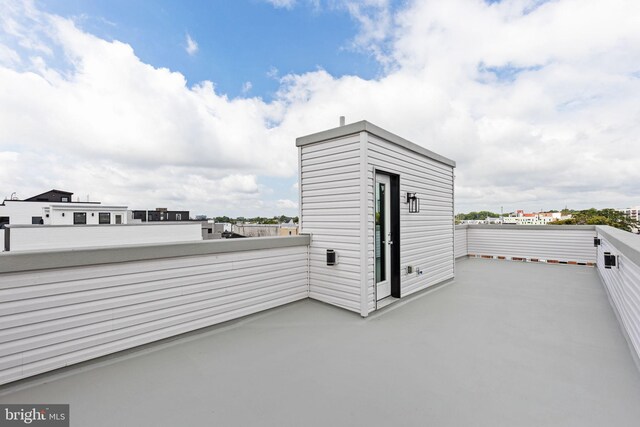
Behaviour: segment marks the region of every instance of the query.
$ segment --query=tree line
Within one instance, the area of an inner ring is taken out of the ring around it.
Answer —
[[[593,208],[584,210],[571,210],[567,212],[573,216],[570,219],[558,220],[550,223],[550,225],[607,225],[627,231],[632,232],[640,228],[640,223],[634,219],[631,218],[624,213],[617,210],[608,208],[599,210]]]
[[[591,208],[584,210],[576,210],[564,209],[560,212],[563,216],[572,215],[570,219],[558,220],[549,223],[549,225],[607,225],[627,231],[632,232],[637,232],[640,228],[640,223],[626,215],[625,213],[612,208],[600,209]],[[483,220],[489,217],[500,217],[500,215],[489,211],[480,211],[478,212],[462,213],[455,215],[456,222],[464,220]],[[559,212],[552,210],[551,212]]]

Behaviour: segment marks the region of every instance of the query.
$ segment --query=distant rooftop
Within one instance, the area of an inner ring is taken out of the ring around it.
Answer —
[[[29,198],[25,199],[25,201],[41,201],[60,202],[64,201],[63,198],[68,199],[65,201],[70,202],[72,197],[73,193],[60,190],[53,189],[46,192],[33,196]]]
[[[79,204],[79,203],[96,205],[101,203],[97,201],[87,201],[81,202],[79,201],[75,202],[71,199],[74,193],[55,189],[53,189],[46,192],[24,199],[5,199],[2,203],[9,201],[10,202],[37,202],[60,203],[70,203]]]

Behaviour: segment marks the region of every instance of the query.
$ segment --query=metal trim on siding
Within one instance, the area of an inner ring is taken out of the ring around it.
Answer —
[[[368,180],[367,159],[368,155],[367,148],[367,136],[366,132],[360,132],[359,136],[360,152],[360,250],[361,283],[360,290],[360,313],[362,317],[367,317],[369,312],[368,307],[368,290],[369,284],[367,270],[367,248],[368,224],[368,205],[367,201],[368,193]]]

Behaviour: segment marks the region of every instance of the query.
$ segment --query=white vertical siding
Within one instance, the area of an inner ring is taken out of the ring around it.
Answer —
[[[368,242],[369,271],[374,272],[374,169],[400,175],[400,208],[401,296],[405,296],[454,277],[454,256],[453,252],[454,238],[453,209],[453,168],[373,135],[369,133],[368,156],[368,164],[370,175],[368,186],[368,222],[370,231]],[[409,213],[408,205],[401,199],[407,192],[415,192],[420,200],[420,213]],[[368,284],[370,297],[369,305],[371,311],[375,305],[373,272]],[[407,265],[423,271],[422,276],[416,273],[406,274]]]
[[[610,234],[620,234],[625,232],[607,227],[610,231],[606,233],[599,231],[597,236],[601,238],[601,244],[597,250],[597,267],[611,301],[637,362],[640,362],[640,263],[640,236],[621,236],[636,239],[635,250],[633,248],[623,251],[621,246]],[[617,265],[608,269],[604,267],[604,251],[617,256]],[[635,259],[630,258],[630,252],[634,252]]]
[[[468,253],[477,256],[503,257],[508,258],[536,259],[540,261],[555,261],[560,262],[595,263],[595,249],[592,241],[595,236],[595,229],[588,226],[584,227],[574,226],[565,227],[561,226],[494,226],[470,225],[467,230],[468,246]]]
[[[468,248],[467,229],[468,227],[464,225],[459,225],[455,227],[455,259],[467,256],[469,252]]]
[[[301,147],[300,185],[301,201],[301,232],[311,234],[309,284],[309,297],[348,309],[360,313],[361,288],[360,243],[360,140],[357,134],[333,140]],[[326,249],[334,249],[338,257],[338,264],[334,266],[326,266]]]
[[[0,384],[5,383],[186,332],[233,319],[307,297],[308,249],[306,245],[120,263],[0,274]]]

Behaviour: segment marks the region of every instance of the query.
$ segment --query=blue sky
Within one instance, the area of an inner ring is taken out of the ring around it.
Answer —
[[[194,214],[242,216],[296,214],[298,210],[296,137],[335,127],[341,114],[350,122],[366,120],[456,161],[456,211],[581,208],[637,206],[640,202],[640,153],[637,148],[640,131],[640,26],[640,1],[585,2],[578,0],[282,0],[190,1],[0,0],[0,198],[14,192],[25,198],[55,187],[97,200],[142,209],[161,207],[190,210]]]
[[[170,1],[74,0],[40,3],[42,8],[52,13],[75,19],[79,26],[85,30],[107,40],[117,40],[129,43],[143,62],[182,72],[190,85],[205,80],[214,82],[218,91],[232,97],[251,95],[270,100],[279,87],[278,76],[302,73],[320,68],[327,70],[332,76],[356,75],[369,79],[381,74],[381,66],[367,53],[353,47],[351,41],[358,31],[357,23],[344,8],[303,4],[288,8],[278,8],[263,0]],[[197,43],[198,49],[192,56],[185,51],[187,34]],[[246,82],[251,82],[251,90],[244,90]]]

